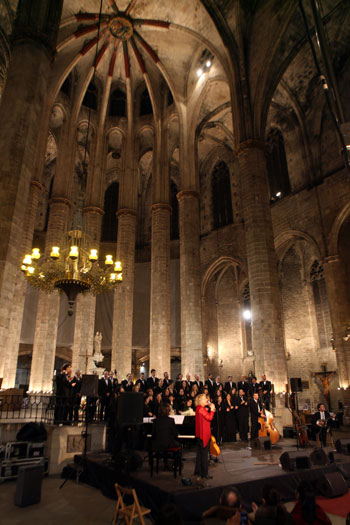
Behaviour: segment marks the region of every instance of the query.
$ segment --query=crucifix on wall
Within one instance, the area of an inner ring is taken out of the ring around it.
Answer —
[[[330,391],[329,384],[329,380],[335,373],[336,375],[336,371],[327,371],[327,367],[326,363],[322,363],[321,367],[323,371],[319,372],[314,372],[313,375],[314,377],[319,378],[322,383],[323,387],[323,394],[326,400],[328,406],[328,410],[331,410]]]

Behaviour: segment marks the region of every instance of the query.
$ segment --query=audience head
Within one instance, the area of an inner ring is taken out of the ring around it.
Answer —
[[[155,399],[156,402],[161,403],[162,398],[162,394],[161,393],[157,393]]]
[[[213,374],[211,373],[209,373],[208,376],[209,379],[213,379]]]
[[[133,386],[133,391],[135,392],[139,392],[140,390],[140,385],[139,383]]]
[[[252,382],[254,385],[257,381],[257,378],[254,376],[252,376]]]
[[[217,376],[215,380],[216,380],[216,383],[220,383],[220,376]]]
[[[197,374],[195,374],[194,377],[196,381],[199,381],[199,375]]]
[[[79,370],[76,370],[75,374],[77,378],[80,378],[82,374],[81,375],[81,370],[77,369]]]
[[[222,396],[220,395],[218,395],[217,399],[217,403],[220,404],[222,403]]]
[[[181,388],[179,390],[179,396],[184,396],[184,390],[185,389]]]
[[[234,386],[231,391],[231,395],[233,396],[236,395],[236,389]]]
[[[109,373],[108,370],[105,369],[103,373],[103,377],[106,379],[110,378],[109,377]]]
[[[168,417],[170,413],[171,409],[170,405],[166,403],[161,403],[159,408],[158,415],[160,417]]]
[[[307,522],[313,523],[315,519],[316,515],[316,510],[315,493],[311,484],[306,481],[302,481],[299,485],[296,492],[297,498],[300,502],[302,507],[302,513],[303,519]]]
[[[243,381],[244,382],[246,378],[245,375],[242,375],[241,377],[241,381]]]
[[[270,506],[276,506],[280,504],[280,495],[278,491],[270,484],[265,484],[263,487],[262,492],[262,496],[265,504],[269,505]]]
[[[186,374],[186,380],[189,381],[191,380],[191,375],[190,374]]]
[[[224,489],[220,497],[220,504],[224,506],[240,509],[241,505],[240,496],[238,491],[235,487],[231,486]]]

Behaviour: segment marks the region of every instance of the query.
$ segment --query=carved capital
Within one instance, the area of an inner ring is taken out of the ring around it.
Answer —
[[[117,217],[119,218],[124,215],[131,215],[136,217],[137,216],[137,212],[135,210],[127,208],[122,208],[116,212]]]
[[[63,204],[67,206],[69,208],[71,208],[72,205],[70,200],[64,197],[52,197],[50,201],[49,200],[49,205],[52,206],[52,204]]]
[[[247,139],[247,140],[240,143],[237,147],[235,151],[236,155],[237,156],[241,155],[244,152],[249,149],[259,149],[263,151],[264,153],[265,149],[265,142],[263,141],[258,140],[254,139]]]
[[[105,212],[104,211],[104,210],[97,206],[88,206],[83,208],[83,212],[84,214],[93,213],[103,216]]]
[[[44,188],[42,184],[39,181],[31,179],[33,180],[30,181],[30,185],[36,188],[41,192],[42,192]]]
[[[323,263],[338,263],[340,262],[340,258],[338,254],[329,256],[323,258]]]
[[[151,212],[160,210],[164,210],[169,212],[170,214],[172,210],[172,209],[170,205],[165,203],[156,203],[151,205]]]
[[[193,190],[182,190],[177,194],[177,198],[179,202],[183,199],[186,198],[194,198],[199,199],[199,194],[197,191]]]

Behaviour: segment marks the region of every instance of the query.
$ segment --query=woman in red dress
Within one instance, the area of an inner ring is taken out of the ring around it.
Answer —
[[[209,445],[211,434],[211,422],[213,419],[215,411],[215,405],[209,401],[205,394],[201,394],[196,397],[195,403],[196,405],[195,428],[195,433],[197,440],[197,450],[195,471],[194,474],[203,478],[211,479],[213,477],[208,475],[208,463]],[[210,408],[209,413],[206,407]]]

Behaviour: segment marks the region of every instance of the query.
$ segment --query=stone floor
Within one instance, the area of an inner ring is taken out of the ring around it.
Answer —
[[[0,486],[0,525],[50,525],[111,524],[115,507],[115,501],[106,498],[100,491],[85,484],[77,484],[72,481],[67,481],[63,488],[59,490],[62,480],[57,477],[47,477],[43,479],[41,503],[22,508],[14,506],[14,497],[16,486],[16,481],[7,481]]]

